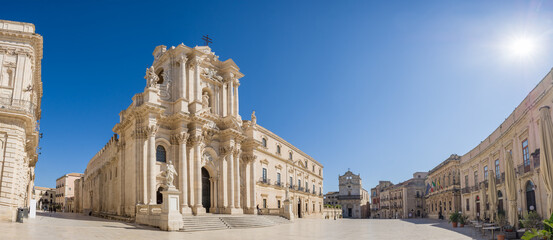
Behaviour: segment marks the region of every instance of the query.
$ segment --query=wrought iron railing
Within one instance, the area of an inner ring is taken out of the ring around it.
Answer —
[[[262,178],[264,177],[260,178],[259,183],[268,184],[270,184],[271,180],[266,178]]]
[[[31,101],[16,99],[6,98],[0,97],[0,110],[5,110],[3,109],[14,111],[22,112],[28,114],[34,115],[35,113],[35,106]]]

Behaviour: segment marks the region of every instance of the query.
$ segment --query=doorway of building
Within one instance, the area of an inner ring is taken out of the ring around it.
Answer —
[[[352,216],[352,208],[348,208],[348,217],[351,218]]]
[[[527,211],[536,211],[537,207],[536,209],[535,192],[535,188],[533,183],[531,182],[533,181],[528,181],[526,185],[526,199]]]
[[[301,211],[301,200],[298,200],[298,204],[297,211],[298,218],[302,218]]]
[[[204,168],[201,169],[202,175],[202,206],[207,210],[205,211],[209,213],[209,209],[211,208],[211,201],[210,176],[208,171]]]
[[[476,196],[476,215],[479,220],[480,218],[480,201],[479,196]]]

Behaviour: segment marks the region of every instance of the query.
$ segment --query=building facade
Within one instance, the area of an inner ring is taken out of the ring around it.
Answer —
[[[461,157],[453,153],[450,157],[431,170],[430,169],[426,182],[425,205],[427,217],[437,219],[441,216],[447,218],[452,213],[461,211],[461,195],[460,172],[459,166]]]
[[[490,217],[490,212],[487,194],[488,182],[488,174],[494,171],[497,193],[497,210],[508,211],[505,188],[505,162],[507,154],[511,153],[516,171],[517,197],[516,202],[519,216],[526,216],[529,211],[535,211],[543,218],[549,218],[546,213],[547,203],[547,196],[544,186],[543,179],[540,175],[540,135],[539,128],[540,120],[539,109],[543,106],[552,106],[553,98],[553,75],[551,70],[524,99],[495,131],[473,149],[461,157],[460,164],[461,186],[462,190],[461,203],[463,212],[472,218],[486,219]]]
[[[55,190],[56,189],[43,187],[35,186],[34,188],[34,192],[36,203],[36,209],[39,210],[49,210],[54,205],[55,201]]]
[[[342,215],[347,218],[368,218],[370,215],[370,200],[368,192],[362,186],[362,180],[360,175],[354,175],[351,171],[347,171],[343,176],[339,176],[339,189],[338,202],[342,209]]]
[[[284,201],[289,200],[296,217],[322,217],[323,165],[280,137],[257,124],[257,117],[252,113],[251,120],[243,120],[239,113],[239,80],[243,75],[236,64],[230,59],[222,61],[206,46],[190,48],[182,44],[168,49],[164,46],[155,47],[153,64],[146,72],[146,86],[144,92],[134,95],[132,104],[120,113],[120,122],[113,127],[115,134],[109,141],[89,162],[82,181],[82,208],[85,213],[118,215],[132,217],[137,216],[137,209],[156,208],[162,203],[161,193],[167,189],[164,172],[174,167],[177,176],[173,182],[180,194],[179,210],[182,215],[201,215],[207,213],[234,214],[257,214],[258,210],[278,214],[282,212]]]
[[[30,207],[31,199],[35,198],[33,193],[34,183],[34,169],[38,158],[39,128],[38,121],[41,115],[40,107],[42,95],[41,64],[43,43],[40,35],[35,33],[35,28],[33,24],[0,20],[0,163],[0,221],[15,221],[17,207]]]
[[[373,210],[376,214],[375,218],[392,218],[397,219],[421,217],[425,215],[424,208],[424,190],[425,188],[424,183],[427,177],[428,172],[415,172],[412,178],[406,181],[393,185],[389,185],[388,182],[381,182],[377,187],[373,188],[379,202],[379,207]],[[379,189],[381,192],[377,193]]]
[[[379,181],[379,183],[376,187],[372,188],[371,189],[371,211],[370,215],[374,218],[380,218],[381,200],[381,193],[388,187],[393,185],[394,184],[389,181]]]
[[[75,195],[75,181],[84,175],[80,173],[70,173],[61,177],[56,180],[56,200],[55,198],[56,205],[60,206],[61,210],[65,212],[70,212],[75,209],[73,209],[73,199]]]

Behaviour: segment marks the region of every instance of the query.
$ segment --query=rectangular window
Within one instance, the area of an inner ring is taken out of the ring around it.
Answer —
[[[469,200],[467,197],[466,202],[466,211],[469,211],[470,209],[469,204]]]
[[[465,175],[465,187],[469,187],[469,176],[467,175]]]
[[[482,180],[486,181],[488,178],[488,166],[485,166],[484,169],[484,179]]]
[[[501,174],[500,171],[499,163],[499,159],[498,159],[496,160],[495,161],[495,169],[496,179],[500,179]]]
[[[281,177],[280,173],[277,173],[277,183],[279,186],[281,181]]]
[[[304,190],[308,191],[308,183],[309,182],[305,181],[305,187],[306,189]]]
[[[478,186],[478,182],[479,184],[478,179],[478,173],[476,170],[474,173],[474,185],[477,186]]]
[[[289,179],[290,187],[293,188],[293,177],[290,176],[289,178],[290,180]]]
[[[263,182],[266,182],[267,180],[267,170],[268,169],[264,168],[261,170],[263,171],[262,174],[262,178]]]
[[[298,189],[301,188],[301,179],[298,179],[298,187],[297,185]]]
[[[280,208],[281,208],[281,201],[279,200],[277,200],[277,207]]]
[[[263,199],[263,208],[267,208],[267,199]]]
[[[315,184],[312,185],[313,189],[312,187],[312,190],[314,194],[316,189],[315,187]]]
[[[530,166],[529,152],[528,145],[528,141],[527,139],[522,142],[523,161],[525,167],[528,166]]]

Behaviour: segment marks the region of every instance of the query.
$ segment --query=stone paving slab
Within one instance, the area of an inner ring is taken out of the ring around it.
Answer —
[[[474,235],[473,229],[469,227],[453,229],[446,221],[423,219],[404,220],[388,219],[346,219],[336,220],[300,219],[291,223],[262,228],[240,229],[232,229],[202,232],[166,232],[150,227],[70,213],[38,213],[37,219],[29,219],[24,223],[0,223],[0,239],[113,239],[120,240],[129,239],[133,240],[146,239],[223,239],[227,240],[238,239],[251,240],[268,239],[292,239],[296,240],[309,239],[338,239],[342,240],[351,239],[448,239],[454,240],[483,239],[478,235]]]

